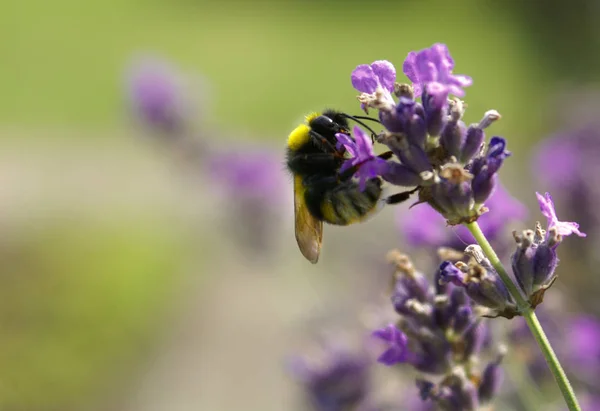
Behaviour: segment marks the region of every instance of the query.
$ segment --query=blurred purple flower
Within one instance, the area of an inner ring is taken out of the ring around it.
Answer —
[[[244,150],[226,151],[219,153],[214,153],[208,161],[208,172],[212,182],[216,182],[216,187],[222,190],[233,199],[262,199],[266,207],[278,207],[286,200],[291,189],[288,182],[282,166],[284,160],[283,156],[268,149],[256,149],[248,148]]]
[[[573,365],[574,369],[583,369],[587,370],[587,375],[591,372],[594,378],[600,377],[600,322],[598,319],[588,315],[582,315],[569,320],[563,333],[567,340],[563,343],[569,363]]]
[[[477,387],[472,381],[479,380],[479,371],[474,368],[463,368],[463,364],[475,364],[479,362],[482,351],[492,345],[491,340],[484,346],[489,336],[486,325],[478,315],[463,286],[456,286],[438,281],[440,277],[438,270],[433,284],[421,273],[417,270],[408,256],[397,251],[393,251],[388,254],[388,260],[396,267],[393,276],[395,282],[391,300],[398,317],[397,321],[373,332],[372,336],[387,348],[379,358],[379,362],[389,366],[399,364],[409,365],[424,375],[416,381],[422,400],[418,409],[435,409],[434,404],[440,409],[457,410],[477,410],[478,396]],[[487,385],[481,391],[487,401],[497,393],[497,380],[488,377]]]
[[[339,342],[329,341],[322,344],[312,355],[298,356],[291,359],[288,363],[288,369],[294,378],[305,387],[305,392],[312,407],[316,411],[339,411],[352,409],[366,403],[370,388],[369,358],[366,352],[360,351],[354,351]]]
[[[447,227],[445,219],[437,212],[426,204],[416,206],[408,212],[402,209],[397,210],[396,219],[399,230],[405,238],[409,245],[416,248],[421,247],[430,247],[434,249],[440,247],[449,247],[454,249],[461,250],[468,244],[476,243],[474,239],[466,227],[460,226],[453,228]],[[478,222],[485,235],[492,243],[497,251],[506,250],[513,244],[511,240],[507,235],[510,231],[507,226],[508,222],[524,220],[527,216],[527,210],[525,206],[512,196],[502,185],[498,184],[497,188],[485,204],[490,211],[479,217]]]
[[[127,84],[129,103],[142,122],[163,132],[170,133],[177,132],[186,127],[186,118],[190,103],[189,98],[184,89],[182,75],[167,62],[159,59],[146,57],[136,60],[130,67],[127,73]]]
[[[413,82],[414,92],[415,97],[419,97],[425,89],[430,96],[435,96],[435,100],[442,101],[446,100],[449,94],[461,97],[466,94],[462,88],[472,85],[472,79],[468,76],[451,74],[454,67],[454,61],[450,55],[448,48],[445,44],[436,43],[429,48],[408,53],[403,65],[404,74]]]
[[[578,183],[581,176],[580,171],[582,155],[582,149],[577,142],[578,138],[568,138],[568,136],[559,136],[557,138],[546,140],[535,150],[534,166],[536,178],[553,187],[559,187],[567,189],[574,184]]]
[[[277,231],[282,227],[282,218],[291,217],[293,207],[291,206],[292,188],[282,165],[284,161],[283,155],[270,150],[247,147],[243,149],[237,144],[235,149],[209,153],[201,166],[205,167],[208,177],[207,182],[212,184],[212,189],[222,201],[222,207],[229,209],[223,213],[228,216],[225,223],[233,236],[243,246],[251,250],[250,254],[254,259],[273,256],[280,243]]]

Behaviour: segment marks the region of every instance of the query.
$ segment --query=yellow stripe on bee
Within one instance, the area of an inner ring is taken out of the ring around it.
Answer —
[[[305,116],[305,124],[301,124],[298,126],[289,134],[287,144],[290,149],[295,150],[299,149],[310,140],[310,128],[308,124],[313,120],[321,114],[317,112],[309,114]]]
[[[341,225],[350,225],[361,221],[367,216],[362,216],[356,212],[352,206],[348,203],[346,198],[340,195],[335,201],[341,201],[343,205],[336,210],[333,205],[331,199],[324,201],[321,206],[321,210],[324,220],[330,224]]]
[[[301,124],[294,129],[290,134],[288,138],[287,144],[289,148],[293,150],[297,150],[301,148],[305,144],[309,141],[310,137],[309,133],[310,129],[308,125],[304,124]]]
[[[379,210],[379,200],[373,203],[368,197],[357,191],[343,192],[338,192],[328,195],[321,205],[321,210],[324,220],[330,224],[343,225],[349,225],[367,220],[373,214]]]

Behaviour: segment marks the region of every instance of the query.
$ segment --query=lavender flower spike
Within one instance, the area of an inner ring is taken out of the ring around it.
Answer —
[[[436,101],[445,101],[450,93],[461,98],[465,93],[462,88],[472,85],[472,80],[469,76],[453,74],[454,62],[446,45],[437,43],[432,46],[432,47],[415,52],[410,52],[404,62],[403,67],[403,72],[413,83],[415,97],[420,96],[425,90],[429,96],[435,96]]]
[[[545,193],[545,197],[536,192],[537,197],[541,212],[547,218],[548,224],[548,232],[551,228],[555,227],[557,235],[561,236],[568,236],[572,234],[576,234],[580,237],[586,237],[586,234],[579,231],[579,224],[572,222],[563,222],[559,221],[555,211],[553,202],[550,193]]]
[[[377,177],[386,168],[386,161],[376,156],[374,152],[370,136],[365,133],[356,125],[353,130],[354,140],[345,134],[337,132],[336,137],[339,143],[343,145],[352,157],[344,162],[340,170],[340,174],[356,166],[355,176],[359,177],[359,186],[361,190],[365,189],[367,180]]]
[[[520,234],[513,232],[513,236],[517,244],[517,248],[511,258],[513,272],[518,283],[534,308],[542,302],[545,291],[550,287],[556,278],[555,270],[558,263],[557,248],[564,236],[575,234],[584,238],[586,234],[579,231],[579,225],[574,222],[560,222],[557,217],[551,195],[547,193],[543,196],[536,192],[542,214],[547,217],[548,223],[547,230],[543,230],[538,221],[535,230],[525,230]]]

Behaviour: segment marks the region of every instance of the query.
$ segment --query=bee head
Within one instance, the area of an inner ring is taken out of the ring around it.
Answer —
[[[345,116],[341,113],[331,110],[325,110],[323,114],[313,119],[310,124],[315,131],[320,133],[324,135],[329,135],[338,133],[350,134],[348,122]]]

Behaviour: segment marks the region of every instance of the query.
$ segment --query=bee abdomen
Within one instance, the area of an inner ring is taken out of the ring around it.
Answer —
[[[349,181],[337,186],[331,190],[325,192],[323,198],[321,205],[321,212],[323,221],[336,225],[348,225],[362,221],[375,211],[379,209],[381,194],[382,196],[381,180],[377,179],[368,180],[365,190],[361,191],[359,187],[355,182]]]

